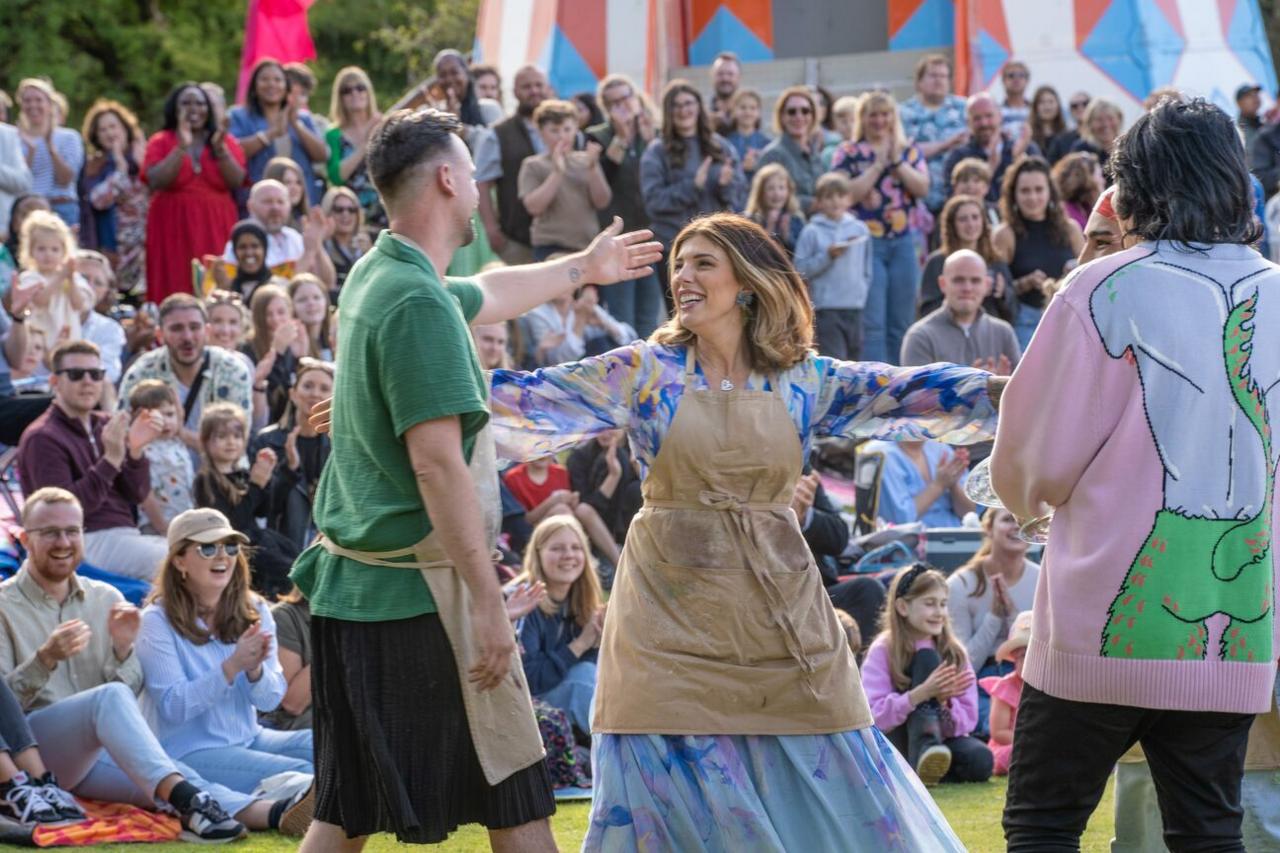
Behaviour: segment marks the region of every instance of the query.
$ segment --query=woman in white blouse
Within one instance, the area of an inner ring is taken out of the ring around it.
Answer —
[[[143,614],[136,650],[145,675],[144,711],[166,752],[205,778],[249,794],[262,779],[288,770],[313,774],[312,731],[305,730],[285,732],[264,729],[258,722],[258,713],[276,710],[285,694],[286,682],[277,659],[274,622],[266,602],[252,591],[245,547],[247,540],[216,510],[206,508],[184,511],[173,519],[168,530],[169,552]]]
[[[965,645],[969,658],[979,677],[1005,674],[1013,668],[1008,664],[997,664],[994,658],[996,649],[1008,638],[1015,619],[1020,612],[1032,609],[1040,567],[1026,558],[1028,544],[1019,537],[1019,523],[1011,513],[1001,508],[989,508],[982,517],[984,540],[975,555],[948,578],[948,607],[954,635]],[[976,732],[987,732],[990,697],[979,687],[979,715]]]

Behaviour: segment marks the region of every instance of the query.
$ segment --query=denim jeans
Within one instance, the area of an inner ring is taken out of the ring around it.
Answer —
[[[597,663],[587,661],[580,661],[570,667],[563,681],[555,687],[537,696],[541,700],[566,712],[572,724],[585,733],[590,734],[591,710],[596,684]]]
[[[263,729],[249,744],[242,746],[229,746],[197,750],[182,756],[182,760],[207,779],[244,794],[251,793],[264,778],[286,771],[314,774],[313,730],[282,731]]]
[[[1021,351],[1025,352],[1036,328],[1044,312],[1044,308],[1038,308],[1019,302],[1017,306],[1017,314],[1015,318],[1014,328]]]
[[[645,277],[632,281],[613,284],[600,289],[601,295],[607,309],[614,318],[630,325],[641,339],[645,339],[666,319],[662,287],[655,272]]]
[[[914,319],[920,272],[916,251],[916,239],[912,232],[895,237],[873,238],[872,280],[863,314],[864,337],[862,355],[865,360],[899,364],[902,341],[906,331]]]
[[[147,809],[156,808],[155,788],[165,778],[177,772],[196,788],[207,791],[233,816],[253,802],[253,798],[205,781],[195,772],[166,755],[142,715],[136,697],[123,683],[113,682],[87,690],[29,714],[28,721],[38,743],[42,759],[63,788],[88,799],[128,803]]]
[[[17,698],[7,684],[0,683],[0,752],[7,752],[11,758],[32,747],[36,742],[29,724]]]

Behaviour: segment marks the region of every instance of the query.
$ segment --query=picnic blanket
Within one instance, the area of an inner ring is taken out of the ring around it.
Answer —
[[[31,827],[0,817],[0,844],[11,844],[34,847],[83,846],[105,843],[146,842],[169,842],[177,840],[182,829],[177,817],[151,812],[126,804],[108,803],[79,799],[79,803],[89,817],[87,821],[59,827]]]

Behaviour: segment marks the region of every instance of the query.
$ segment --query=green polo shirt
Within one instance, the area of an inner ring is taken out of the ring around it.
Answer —
[[[384,230],[372,251],[356,264],[342,288],[332,430],[332,452],[321,477],[315,501],[314,519],[319,530],[340,546],[363,551],[388,551],[412,546],[431,532],[432,524],[419,492],[403,437],[410,426],[449,415],[460,417],[464,455],[469,461],[476,434],[488,419],[487,382],[477,358],[468,325],[482,307],[483,293],[473,281],[441,280],[421,248]],[[315,615],[352,621],[390,621],[435,612],[435,603],[419,571],[365,565],[312,547],[300,556],[291,573]]]

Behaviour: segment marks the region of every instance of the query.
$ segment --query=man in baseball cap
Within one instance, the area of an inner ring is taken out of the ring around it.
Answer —
[[[1238,112],[1237,121],[1244,143],[1246,151],[1250,150],[1253,142],[1263,125],[1260,115],[1261,105],[1260,91],[1261,87],[1255,84],[1243,84],[1236,89],[1235,98]]]

